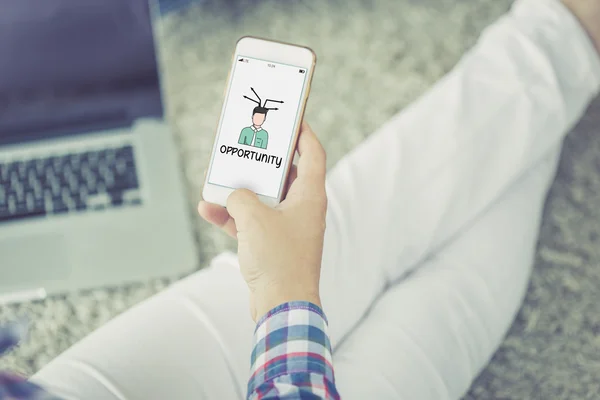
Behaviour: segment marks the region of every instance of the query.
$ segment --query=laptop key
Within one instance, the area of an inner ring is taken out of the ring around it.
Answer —
[[[85,201],[86,196],[80,193],[72,193],[71,202],[72,200],[72,208],[73,208],[78,211],[82,211],[86,209],[87,209],[87,205]]]
[[[28,211],[30,211],[34,209],[35,205],[35,201],[34,197],[32,193],[26,193],[25,198],[25,204]]]
[[[98,189],[96,185],[97,181],[96,181],[95,177],[92,177],[87,180],[86,181],[86,185],[85,187],[90,195],[94,195],[98,194]]]
[[[25,173],[25,177],[27,177],[27,180],[35,179],[35,178],[37,174],[35,166],[36,165],[32,162],[28,162],[26,166]]]
[[[69,209],[67,205],[63,200],[62,197],[56,197],[52,199],[52,209],[53,213],[63,213],[68,211]]]
[[[118,149],[117,152],[117,157],[122,157],[130,159],[133,158],[133,150],[132,146],[125,146],[123,147]]]
[[[22,186],[19,186],[15,187],[15,192],[16,198],[18,202],[24,202],[25,198],[25,192],[23,187]]]
[[[8,193],[7,200],[6,205],[7,203],[8,210],[11,214],[15,213],[16,209],[16,203],[17,205],[16,196],[12,193]]]
[[[24,214],[28,213],[30,211],[27,206],[27,203],[25,202],[18,202],[20,203],[16,203],[16,205],[14,213],[21,215]]]
[[[9,173],[9,169],[7,164],[0,164],[0,184],[4,184],[4,183],[8,182],[9,176],[8,171]]]
[[[45,204],[45,200],[41,199],[35,199],[33,205],[33,207],[32,211],[45,211],[46,209]]]
[[[93,195],[89,196],[86,200],[86,203],[89,208],[96,209],[102,209],[111,204],[111,199],[109,195],[105,193],[101,194]]]
[[[38,177],[40,177],[44,172],[45,171],[44,166],[44,159],[40,158],[36,158],[36,159],[31,160],[31,162],[34,167],[35,175]]]
[[[123,197],[122,192],[120,192],[113,194],[111,197],[111,204],[114,206],[119,206],[123,205]]]
[[[75,170],[76,170],[80,167],[81,163],[81,155],[79,154],[73,154],[69,156],[69,165]]]

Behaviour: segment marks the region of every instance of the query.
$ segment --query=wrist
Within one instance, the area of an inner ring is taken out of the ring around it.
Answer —
[[[311,289],[303,288],[279,288],[276,290],[258,290],[254,292],[255,321],[257,321],[270,311],[275,308],[283,304],[298,301],[310,302],[322,309],[321,301],[318,289],[310,288]]]

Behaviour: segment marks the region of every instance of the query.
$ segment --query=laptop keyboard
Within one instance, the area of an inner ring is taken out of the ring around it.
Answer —
[[[29,218],[101,210],[114,207],[133,206],[141,204],[141,197],[132,146],[124,146],[93,151],[74,153],[50,157],[0,163],[0,223]]]

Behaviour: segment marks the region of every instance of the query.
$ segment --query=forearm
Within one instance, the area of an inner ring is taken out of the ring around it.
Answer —
[[[320,308],[308,302],[292,302],[278,306],[265,315],[258,323],[255,335],[255,347],[251,359],[251,375],[248,386],[248,400],[284,399],[318,398],[326,400],[340,399],[335,384],[330,341],[327,332],[327,322]]]

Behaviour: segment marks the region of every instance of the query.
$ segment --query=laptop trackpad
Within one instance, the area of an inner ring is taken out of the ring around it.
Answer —
[[[2,273],[0,287],[28,287],[32,284],[39,285],[49,281],[64,279],[69,276],[69,267],[66,243],[62,235],[55,234],[29,236],[25,238],[9,238],[0,241],[0,262]]]

